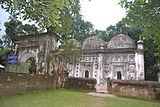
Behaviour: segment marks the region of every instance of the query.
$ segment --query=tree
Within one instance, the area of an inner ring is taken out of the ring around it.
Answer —
[[[0,50],[0,64],[6,65],[7,63],[7,57],[10,53],[11,52],[11,48],[7,47],[2,47]]]
[[[158,80],[157,75],[157,74],[160,70],[159,63],[160,65],[159,58],[160,60],[160,56],[156,56],[154,55],[157,50],[156,47],[158,46],[156,46],[157,44],[152,43],[153,39],[154,38],[150,38],[150,39],[144,41],[145,51],[144,50],[145,55],[144,53],[145,67],[145,79],[148,80],[153,80],[151,81],[155,80],[153,81],[157,80],[156,81]]]
[[[60,48],[61,52],[60,50],[61,53],[60,53],[63,57],[65,60],[65,62],[70,63],[70,64],[77,63],[79,59],[81,56],[81,50],[75,46],[72,42],[67,41],[63,42],[63,43]]]
[[[38,29],[35,25],[31,25],[27,24],[23,25],[22,22],[21,22],[18,20],[10,19],[7,23],[6,21],[4,25],[6,28],[5,30],[6,34],[2,36],[3,42],[3,46],[10,46],[11,44],[11,40],[14,40],[18,38],[18,33],[29,34],[36,34],[38,33]]]
[[[160,10],[160,1],[158,0],[121,0],[120,4],[125,8],[127,9],[127,15],[124,21],[130,26],[135,27],[133,28],[138,28],[142,30],[142,35],[141,35],[144,39],[148,39],[152,38],[153,41],[151,41],[157,45],[157,48],[155,54],[159,56],[160,56],[160,29],[160,16],[159,18]]]
[[[0,39],[0,49],[3,43],[2,39]]]
[[[91,22],[85,21],[84,20],[80,18],[81,19],[74,19],[73,22],[72,29],[70,35],[71,35],[80,42],[83,43],[86,38],[91,36],[94,30],[93,25]]]
[[[81,15],[77,15],[75,16],[71,16],[71,20],[72,22],[70,26],[70,33],[68,33],[64,34],[61,30],[65,30],[64,29],[60,29],[57,31],[60,36],[61,34],[62,41],[65,41],[71,39],[69,38],[74,38],[80,42],[83,43],[86,38],[92,36],[93,31],[94,33],[94,28],[92,23],[87,21],[85,21],[83,20]]]
[[[79,0],[2,0],[1,2],[0,0],[1,7],[11,14],[11,17],[14,18],[20,18],[24,20],[34,21],[41,27],[39,28],[45,29],[51,27],[55,29],[60,28],[60,27],[66,30],[62,30],[66,32],[63,33],[69,33],[68,28],[69,30],[70,21],[70,17],[74,15],[79,14],[80,7],[79,2]],[[67,27],[67,31],[66,29]]]

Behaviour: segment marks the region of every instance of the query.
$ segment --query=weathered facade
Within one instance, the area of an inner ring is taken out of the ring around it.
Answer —
[[[55,35],[51,35],[47,33],[41,33],[43,34],[33,35],[25,35],[20,36],[16,39],[13,42],[13,54],[17,54],[18,56],[18,63],[25,63],[31,58],[33,58],[35,61],[36,69],[36,73],[41,74],[47,73],[51,72],[52,66],[50,58],[50,53],[56,49],[57,49],[57,41]],[[27,69],[27,71],[25,73],[29,71]]]
[[[69,76],[77,77],[90,78],[94,78],[96,79],[98,84],[104,82],[109,79],[113,79],[132,80],[144,80],[144,60],[143,45],[143,41],[139,40],[135,45],[135,41],[128,36],[126,35],[120,34],[114,37],[107,43],[97,36],[93,36],[85,40],[81,49],[82,49],[82,58],[80,62],[76,64],[68,66],[69,72]],[[79,42],[75,40],[75,44],[79,44]],[[80,48],[80,45],[76,45],[79,46]]]

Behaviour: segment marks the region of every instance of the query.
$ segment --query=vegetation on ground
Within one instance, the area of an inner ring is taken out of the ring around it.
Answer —
[[[136,99],[122,98],[118,97],[114,98],[108,97],[97,97],[89,95],[86,93],[79,92],[66,90],[50,90],[48,91],[42,91],[28,92],[21,94],[13,96],[8,96],[0,97],[0,106],[3,107],[160,107],[160,103],[151,101],[140,100]]]

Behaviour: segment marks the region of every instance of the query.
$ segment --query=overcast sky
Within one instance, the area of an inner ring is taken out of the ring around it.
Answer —
[[[105,30],[108,26],[113,25],[117,23],[119,21],[124,17],[125,17],[125,9],[122,9],[120,5],[118,5],[118,4],[120,0],[90,0],[92,1],[86,0],[80,0],[81,2],[81,14],[82,14],[85,21],[90,21],[95,27],[95,29],[101,30]],[[0,30],[0,34],[1,36],[4,32],[4,28],[3,23],[7,21],[8,17],[8,13],[7,15],[1,8],[0,11],[0,23],[1,21],[0,27],[2,30],[1,32]]]
[[[113,25],[117,23],[119,21],[124,17],[125,17],[125,9],[122,9],[120,5],[118,5],[118,4],[120,0],[91,0],[90,2],[87,0],[81,0],[81,12],[84,17],[84,20],[89,21],[94,25],[96,29],[101,30],[105,30],[108,26]]]

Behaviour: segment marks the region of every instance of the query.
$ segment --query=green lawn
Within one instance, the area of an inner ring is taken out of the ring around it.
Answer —
[[[143,100],[132,99],[126,98],[119,98],[121,97],[115,98],[107,98],[97,97],[91,96],[85,93],[72,91],[66,90],[51,90],[47,91],[41,91],[29,92],[22,94],[14,96],[12,96],[0,97],[0,107],[160,107],[160,103],[156,102],[147,101]]]

